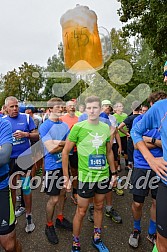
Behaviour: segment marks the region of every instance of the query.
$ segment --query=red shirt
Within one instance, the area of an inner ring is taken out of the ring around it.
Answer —
[[[66,123],[67,123],[68,126],[70,130],[71,130],[71,129],[75,123],[76,124],[78,121],[78,117],[74,115],[74,117],[72,117],[68,114],[67,114],[63,116],[62,115],[61,120]]]
[[[71,130],[71,129],[74,125],[75,124],[78,122],[78,117],[74,115],[74,117],[71,117],[67,112],[67,114],[61,117],[61,120],[67,124],[70,130]],[[77,150],[76,146],[74,146],[74,152],[78,151]]]

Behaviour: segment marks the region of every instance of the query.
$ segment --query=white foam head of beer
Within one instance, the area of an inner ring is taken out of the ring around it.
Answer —
[[[90,8],[86,6],[82,6],[78,5],[73,9],[68,10],[65,14],[63,14],[60,20],[60,23],[62,27],[68,22],[73,22],[71,23],[77,24],[81,26],[85,26],[90,30],[88,31],[93,32],[94,26],[96,23],[97,25],[97,16],[95,12],[89,9]]]

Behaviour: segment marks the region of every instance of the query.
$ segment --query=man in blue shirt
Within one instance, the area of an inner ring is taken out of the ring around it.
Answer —
[[[156,177],[156,173],[152,170],[140,151],[136,148],[134,151],[134,167],[131,179],[131,183],[133,187],[130,191],[133,195],[132,211],[134,220],[134,230],[129,239],[129,244],[133,247],[138,247],[139,239],[141,231],[141,225],[142,211],[146,195],[147,196],[151,192],[152,199],[152,203],[150,211],[150,223],[149,225],[147,239],[155,245],[156,239],[156,199],[159,179]],[[157,127],[153,129],[148,129],[143,133],[143,139],[145,143],[154,157],[162,157],[163,155],[162,148],[161,137]],[[157,101],[163,99],[167,97],[166,93],[162,91],[153,93],[149,96],[148,101],[151,106]],[[139,116],[135,118],[133,122],[133,126],[142,119],[143,115],[139,115]],[[142,178],[147,178],[147,182],[145,183]]]
[[[32,159],[31,149],[31,145],[30,140],[38,140],[39,134],[35,130],[35,125],[33,119],[25,114],[19,113],[19,107],[17,97],[10,96],[5,99],[5,104],[8,115],[3,117],[10,122],[12,126],[12,132],[13,144],[12,151],[9,164],[10,168],[11,182],[12,183],[11,188],[13,205],[15,210],[16,198],[16,189],[12,185],[13,185],[16,186],[18,173],[21,181],[22,181],[22,186],[25,205],[26,217],[26,225],[25,229],[26,233],[31,233],[35,228],[35,224],[33,223],[31,210],[32,206],[32,195],[30,185],[30,175],[33,162]]]
[[[44,159],[44,167],[46,172],[45,179],[45,191],[49,197],[46,208],[46,215],[47,221],[45,229],[45,233],[47,237],[49,242],[56,245],[59,241],[54,227],[53,218],[56,205],[58,206],[57,211],[57,216],[55,226],[68,230],[72,231],[72,224],[68,220],[64,218],[63,214],[63,210],[65,195],[65,191],[63,188],[64,179],[63,181],[62,162],[62,151],[64,147],[66,138],[69,132],[68,125],[60,120],[62,114],[63,108],[63,101],[59,98],[52,98],[47,104],[49,108],[50,114],[48,119],[43,122],[39,129],[40,134],[44,147],[45,154]]]
[[[156,102],[136,125],[132,128],[131,133],[132,138],[137,147],[138,148],[149,165],[161,179],[161,181],[159,184],[158,193],[156,198],[157,206],[156,216],[157,232],[158,232],[156,245],[158,250],[158,252],[162,252],[167,251],[167,98]],[[143,135],[146,130],[151,129],[155,129],[156,127],[160,133],[163,150],[163,158],[155,158],[151,153],[147,147],[143,140]],[[167,82],[167,75],[166,71],[167,65],[166,63],[164,71],[165,78],[164,76],[164,81]]]
[[[11,195],[9,187],[9,168],[8,164],[10,156],[12,149],[12,133],[11,124],[7,121],[4,119],[0,117],[0,201],[1,205],[0,210],[0,244],[3,248],[6,251],[21,252],[21,247],[19,242],[16,238],[15,225],[15,219],[14,210],[12,202]]]

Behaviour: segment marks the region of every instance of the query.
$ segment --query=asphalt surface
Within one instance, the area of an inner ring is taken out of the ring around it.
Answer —
[[[151,203],[151,199],[152,198],[148,197],[145,202],[142,220],[141,224],[142,228],[140,243],[139,247],[136,249],[131,248],[128,243],[129,236],[133,228],[133,220],[131,212],[132,195],[130,194],[128,189],[124,191],[124,196],[118,196],[113,191],[113,200],[114,198],[113,207],[122,215],[123,223],[118,225],[104,215],[103,223],[102,228],[102,238],[108,248],[110,252],[132,252],[130,251],[151,252],[153,245],[146,239],[147,234],[147,230],[149,222],[149,210]],[[18,223],[16,226],[17,236],[21,242],[23,248],[22,252],[70,252],[72,241],[72,232],[67,231],[63,230],[57,229],[57,233],[59,238],[59,242],[56,246],[49,243],[45,235],[45,225],[46,221],[45,216],[45,208],[48,196],[40,192],[41,186],[39,188],[33,191],[33,217],[36,227],[33,233],[29,234],[25,233],[25,214],[18,218]],[[80,238],[82,252],[92,252],[97,250],[91,246],[91,239],[93,231],[93,223],[90,223],[87,219],[87,214],[84,221]],[[69,192],[67,198],[65,205],[64,214],[68,220],[72,221],[75,212],[76,206],[72,203]],[[126,172],[121,172],[122,176]],[[56,212],[55,214],[55,220],[56,218]],[[0,249],[0,252],[4,251]]]

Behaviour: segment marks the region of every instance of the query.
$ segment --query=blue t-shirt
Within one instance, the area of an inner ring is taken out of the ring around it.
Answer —
[[[17,117],[4,116],[4,118],[10,122],[12,126],[12,133],[17,132],[15,131],[20,130],[26,132],[30,132],[36,128],[36,127],[32,118],[28,115],[21,113],[19,113]],[[31,146],[30,141],[29,139],[25,137],[26,138],[15,139],[17,138],[13,137],[13,146],[12,151],[11,158],[16,158],[20,155],[22,154],[22,157],[23,156],[31,154]]]
[[[141,120],[144,114],[141,114],[139,115],[133,120],[132,127],[139,121]]]
[[[163,157],[166,162],[167,160],[167,99],[165,99],[157,102],[152,106],[138,123],[132,128],[131,133],[132,138],[135,144],[143,140],[142,137],[145,132],[149,129],[158,129],[159,132],[161,137],[163,153]],[[163,180],[161,181],[166,184],[167,184],[167,182]]]
[[[1,117],[0,118],[0,146],[2,146],[4,144],[8,143],[12,144],[12,131],[11,124],[7,121]],[[0,176],[2,176],[9,172],[9,165],[7,164],[0,166]],[[9,180],[9,176],[1,182],[0,183],[0,189],[2,189],[8,186]]]
[[[109,125],[110,128],[111,125],[111,121],[110,123],[109,117],[105,112],[101,112],[99,116],[100,117],[100,121]]]
[[[134,155],[133,153],[134,159],[134,166],[135,168],[150,169],[150,167],[145,159],[139,150],[134,150]],[[160,134],[158,130],[159,129],[153,129],[149,130],[149,129],[142,135],[145,136],[146,136],[154,138],[159,140],[161,139]],[[150,149],[150,151],[154,157],[162,157],[163,155],[163,153],[162,148],[156,147],[157,148]],[[135,124],[142,119],[143,115],[140,115],[136,117],[133,122],[133,128]]]
[[[40,135],[41,138],[44,146],[45,155],[44,160],[45,165],[44,166],[46,171],[54,170],[60,168],[62,168],[62,152],[52,154],[48,152],[44,144],[46,141],[51,140],[60,140],[65,141],[69,132],[69,129],[67,124],[61,121],[56,122],[52,121],[49,119],[45,120],[39,129]]]
[[[111,124],[111,123],[107,114],[103,112],[99,115],[99,119],[100,121],[109,125],[110,128]],[[87,113],[83,113],[80,117],[79,115],[78,122],[81,122],[88,119],[88,117]]]
[[[88,117],[87,113],[84,113],[78,117],[78,122],[80,122],[84,121],[88,119]]]

